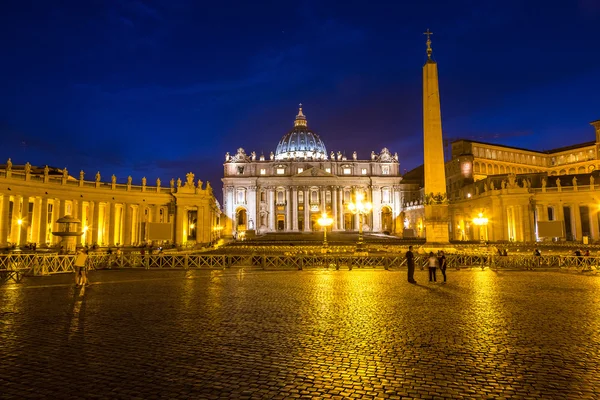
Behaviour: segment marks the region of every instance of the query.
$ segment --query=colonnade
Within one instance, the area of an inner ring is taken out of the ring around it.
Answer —
[[[99,201],[43,197],[37,196],[16,195],[0,194],[0,248],[10,243],[20,245],[35,243],[39,246],[56,244],[60,241],[59,237],[51,234],[59,229],[56,223],[57,219],[67,214],[81,220],[81,228],[84,233],[80,239],[80,244],[113,246],[118,244],[127,245],[136,245],[146,241],[144,222],[169,222],[166,205],[155,204],[122,203],[107,201]]]

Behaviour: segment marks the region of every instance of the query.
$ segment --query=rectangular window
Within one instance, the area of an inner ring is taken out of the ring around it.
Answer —
[[[298,174],[302,173],[304,169],[302,168],[298,168],[297,171]]]
[[[343,168],[343,173],[346,175],[350,175],[351,173],[351,168]]]
[[[266,170],[265,168],[261,168],[260,171],[260,175],[266,175]]]
[[[367,175],[367,170],[366,168],[362,168],[361,170],[361,174],[363,175]]]
[[[327,173],[331,173],[331,168],[325,168],[325,170]]]
[[[590,220],[589,215],[590,217],[589,207],[587,206],[581,206],[579,207],[581,223],[582,231],[582,236],[586,236],[590,237],[591,236],[590,231]]]
[[[277,168],[276,173],[280,175],[281,175],[285,173],[285,169],[283,168]]]
[[[382,167],[382,175],[389,175],[389,166],[385,165],[383,166]]]

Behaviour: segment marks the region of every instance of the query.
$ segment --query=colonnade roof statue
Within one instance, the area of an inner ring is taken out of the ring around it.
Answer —
[[[327,159],[327,153],[325,145],[318,135],[310,130],[307,125],[306,117],[302,111],[302,104],[300,104],[299,111],[294,122],[294,128],[281,139],[276,149],[275,156],[275,160],[302,159],[306,159],[323,160]]]

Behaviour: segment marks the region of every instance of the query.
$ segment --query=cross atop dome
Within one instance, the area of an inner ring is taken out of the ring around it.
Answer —
[[[294,125],[295,127],[300,126],[307,126],[307,121],[305,116],[302,111],[302,103],[300,103],[299,106],[299,111],[294,122]]]

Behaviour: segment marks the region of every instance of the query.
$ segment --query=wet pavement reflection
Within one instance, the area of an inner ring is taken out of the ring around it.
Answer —
[[[600,277],[556,272],[497,272],[480,269],[449,271],[448,283],[406,284],[406,271],[357,270],[349,271],[264,271],[235,269],[207,271],[101,271],[90,274],[94,286],[75,290],[70,275],[29,278],[19,284],[0,285],[0,398],[158,398],[437,398],[599,398],[600,381]],[[426,271],[416,271],[416,280],[426,283]]]

